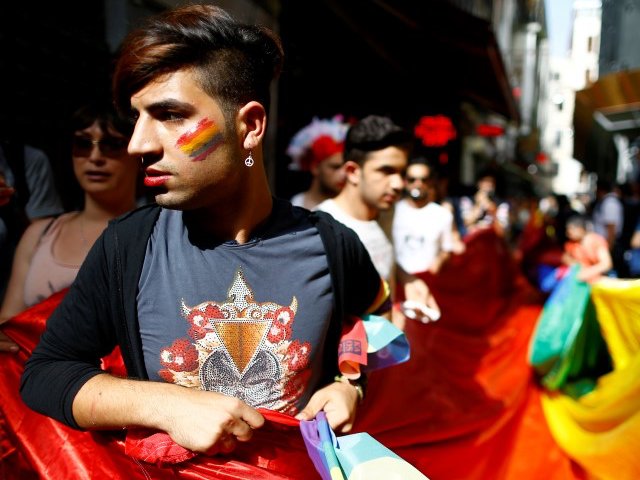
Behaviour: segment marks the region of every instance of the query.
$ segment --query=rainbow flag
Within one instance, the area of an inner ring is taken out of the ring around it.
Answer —
[[[320,411],[314,420],[300,422],[300,429],[310,457],[323,480],[429,480],[414,467],[366,433],[360,433],[336,437],[329,425],[324,412]]]
[[[346,378],[355,379],[360,377],[361,372],[369,372],[406,362],[410,357],[410,349],[409,344],[404,333],[384,317],[368,314],[361,318],[353,317],[353,321],[348,325],[344,327],[339,345],[338,361],[340,371]]]
[[[584,468],[591,478],[603,480],[637,480],[640,476],[640,458],[637,453],[640,448],[640,280],[622,280],[605,278],[592,285],[589,301],[593,303],[599,334],[604,339],[610,357],[612,370],[587,381],[593,384],[589,390],[580,392],[563,390],[545,392],[542,396],[542,403],[546,419],[555,440],[568,455]],[[593,352],[599,348],[594,335],[585,335],[586,343],[579,335],[570,340],[567,352],[570,358],[582,350]],[[568,363],[576,363],[572,357]],[[577,381],[584,381],[584,376]]]

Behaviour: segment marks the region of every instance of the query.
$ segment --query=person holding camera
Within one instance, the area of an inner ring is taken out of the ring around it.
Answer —
[[[480,228],[495,228],[499,234],[504,234],[507,230],[509,226],[509,207],[508,203],[501,200],[496,194],[497,176],[495,172],[488,170],[481,172],[476,183],[477,190],[473,197],[462,197],[460,200],[460,208],[464,224],[469,234]]]

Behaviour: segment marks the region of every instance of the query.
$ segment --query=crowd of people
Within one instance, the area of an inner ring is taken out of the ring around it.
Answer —
[[[128,35],[116,63],[113,82],[117,113],[109,103],[86,104],[73,115],[69,140],[73,170],[85,198],[77,210],[64,213],[45,154],[29,147],[14,148],[4,143],[0,152],[0,236],[4,287],[0,323],[10,323],[15,316],[60,291],[69,290],[49,318],[43,335],[25,366],[20,392],[27,406],[74,429],[146,428],[165,432],[181,447],[198,453],[232,455],[266,423],[263,408],[287,413],[299,420],[310,420],[323,410],[334,432],[350,432],[367,385],[365,375],[344,376],[338,365],[340,334],[351,318],[374,314],[386,317],[402,331],[410,321],[433,322],[444,314],[430,285],[477,232],[489,229],[499,235],[521,261],[525,275],[538,287],[543,267],[579,264],[581,281],[592,282],[603,276],[640,277],[640,219],[637,199],[600,180],[593,203],[575,207],[555,196],[531,200],[523,217],[513,201],[497,190],[499,169],[480,170],[474,192],[455,199],[441,192],[448,179],[438,164],[416,150],[414,134],[388,117],[374,114],[347,123],[341,116],[313,120],[293,137],[286,152],[297,169],[310,172],[311,187],[288,201],[272,194],[264,167],[263,144],[268,126],[271,84],[281,71],[284,53],[278,36],[268,29],[239,23],[218,7],[193,5],[156,16]],[[119,346],[128,378],[104,373],[100,361]],[[10,355],[20,347],[0,331],[0,349]],[[138,189],[142,174],[151,202]],[[259,438],[255,450],[268,449],[268,439]]]

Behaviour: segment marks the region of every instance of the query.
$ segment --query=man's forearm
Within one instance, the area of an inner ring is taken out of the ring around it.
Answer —
[[[106,429],[123,428],[131,426],[141,426],[166,430],[162,412],[171,408],[170,404],[174,395],[184,389],[176,385],[158,382],[132,380],[114,377],[108,374],[100,374],[87,381],[78,392],[73,402],[73,416],[80,427],[88,429]]]
[[[162,382],[129,380],[101,374],[92,378],[81,387],[73,401],[73,416],[80,427],[91,429],[106,429],[125,428],[135,426],[146,427],[167,432],[176,443],[193,451],[213,453],[220,451],[227,452],[234,447],[236,441],[246,441],[251,438],[252,430],[263,425],[264,419],[257,411],[239,399],[213,392],[199,390]]]

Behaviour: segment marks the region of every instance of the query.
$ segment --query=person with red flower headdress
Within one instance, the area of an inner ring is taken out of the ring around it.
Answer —
[[[290,166],[291,170],[307,171],[311,173],[312,179],[309,189],[298,193],[291,198],[291,204],[313,210],[319,204],[328,198],[332,198],[338,194],[344,185],[345,179],[343,168],[343,142],[349,125],[343,122],[342,116],[337,115],[330,119],[324,119],[314,118],[311,123],[303,128],[294,135],[287,149],[287,154],[294,160]]]

